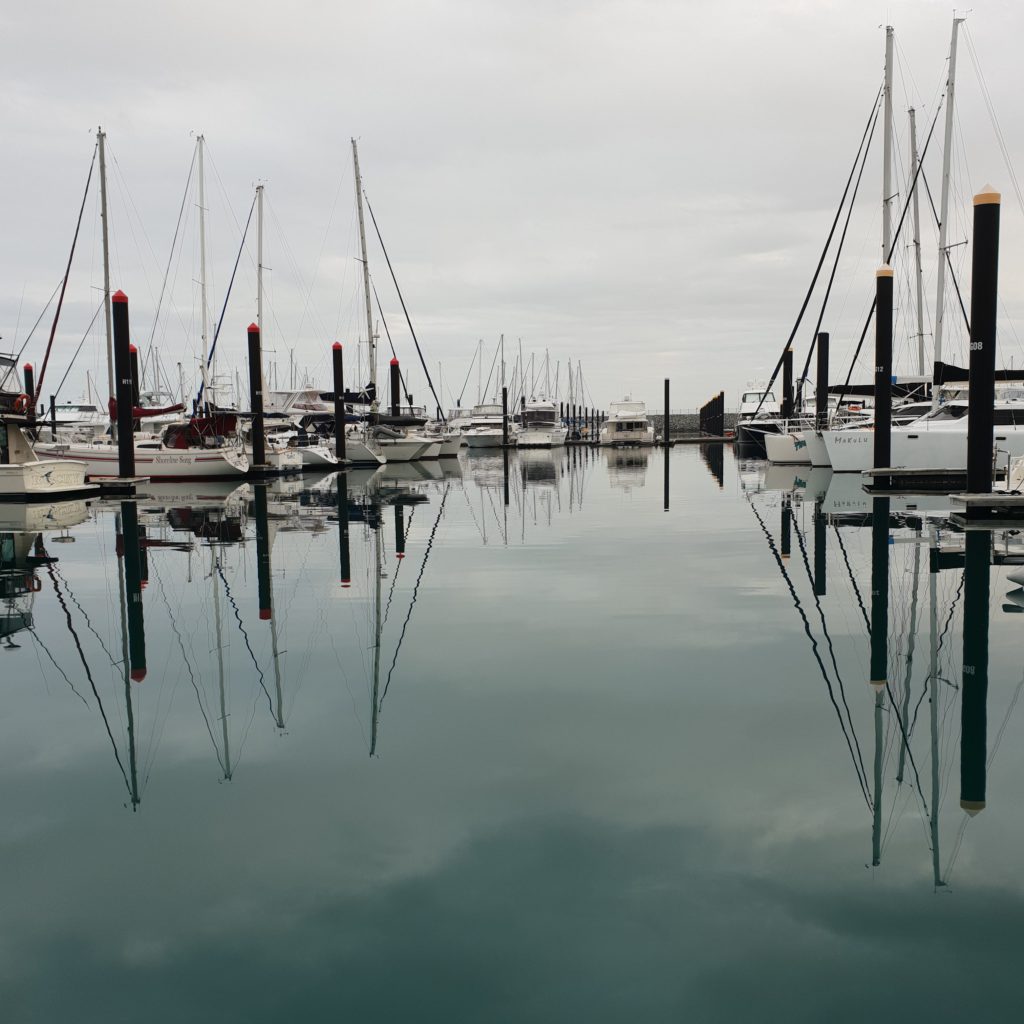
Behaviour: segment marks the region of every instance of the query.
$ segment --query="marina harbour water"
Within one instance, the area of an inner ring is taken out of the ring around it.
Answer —
[[[660,450],[571,448],[382,467],[291,482],[154,486],[134,500],[0,507],[4,713],[0,722],[3,1019],[8,1021],[623,1021],[720,1021],[1007,1020],[1018,1015],[1024,909],[1018,857],[1024,838],[1022,668],[1024,593],[1009,577],[1024,568],[1024,541],[1012,530],[956,532],[927,501],[869,498],[837,475],[770,471],[717,444]]]

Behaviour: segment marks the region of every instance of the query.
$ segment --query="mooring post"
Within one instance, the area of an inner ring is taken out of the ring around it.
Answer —
[[[826,331],[817,334],[816,345],[816,385],[815,406],[816,422],[818,430],[825,430],[828,426],[828,384],[829,362],[829,335]]]
[[[667,447],[670,442],[670,378],[664,378],[664,413],[663,436],[663,444]]]
[[[251,420],[252,462],[251,469],[257,476],[267,471],[265,443],[263,407],[263,392],[260,326],[252,322],[247,330],[250,394]]]
[[[965,533],[964,604],[961,710],[961,808],[973,817],[986,806],[987,704],[989,646],[990,570],[990,531],[976,530]]]
[[[118,448],[119,476],[123,478],[133,477],[135,472],[133,420],[133,384],[130,357],[130,333],[128,299],[123,291],[118,290],[111,298],[117,415],[116,420]]]
[[[507,449],[509,441],[508,406],[508,391],[507,386],[502,386],[502,447]]]
[[[391,415],[397,418],[400,414],[401,396],[400,368],[398,358],[393,358],[390,363]]]
[[[28,401],[24,414],[28,420],[30,424],[34,424],[36,417],[36,407],[35,388],[34,369],[31,363],[26,362],[23,367],[24,381],[24,393],[27,397]]]
[[[344,463],[347,459],[346,447],[344,383],[343,354],[343,348],[341,342],[335,342],[332,346],[332,356],[334,403],[335,437],[335,454],[339,463]]]
[[[884,468],[891,466],[892,361],[893,270],[887,265],[883,265],[876,273],[876,311],[875,316],[876,328],[875,351],[874,392],[875,411],[873,465],[875,469]]]
[[[994,425],[996,322],[998,294],[998,256],[1001,195],[987,185],[974,199],[974,237],[972,259],[969,382],[967,489],[969,493],[988,494],[992,489],[994,446],[993,439]]]
[[[56,441],[57,434],[56,433],[57,424],[56,417],[55,396],[51,395],[49,401],[49,413],[51,436],[51,441]]]

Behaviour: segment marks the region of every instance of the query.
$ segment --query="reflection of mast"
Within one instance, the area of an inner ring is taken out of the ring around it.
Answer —
[[[375,616],[372,703],[371,734],[370,756],[375,755],[377,738],[379,710],[379,688],[382,620],[381,616],[382,578],[382,549],[381,526],[379,523],[374,530],[375,564],[374,574],[375,578],[374,611]]]
[[[990,573],[990,535],[988,531],[968,531],[965,540],[963,655],[961,705],[961,808],[969,815],[973,816],[986,807],[987,696],[988,671]]]
[[[883,731],[883,712],[888,670],[888,648],[887,643],[889,583],[889,522],[890,500],[886,497],[874,497],[872,504],[872,566],[871,579],[872,591],[870,645],[870,685],[876,690],[874,715],[875,737],[873,790],[872,866],[880,865],[881,845]]]
[[[909,632],[901,718],[903,724],[896,782],[902,784],[909,741],[909,723],[910,694],[917,626],[917,613],[920,564],[921,532],[919,528],[915,531],[914,546],[914,562]]]

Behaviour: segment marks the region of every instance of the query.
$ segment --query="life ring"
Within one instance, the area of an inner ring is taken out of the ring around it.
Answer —
[[[15,398],[13,405],[14,411],[18,414],[22,414],[26,412],[29,406],[29,396],[23,393]]]
[[[33,574],[27,574],[25,577],[25,585],[30,592],[40,592],[42,587],[42,582],[38,577]]]

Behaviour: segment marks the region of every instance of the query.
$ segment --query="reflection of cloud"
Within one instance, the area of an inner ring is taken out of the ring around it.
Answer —
[[[434,870],[358,894],[327,893],[292,907],[267,894],[251,928],[241,931],[196,928],[169,947],[155,940],[117,952],[111,937],[70,936],[59,942],[32,944],[22,976],[8,979],[7,997],[17,1019],[259,1022],[320,1019],[486,1021],[758,1020],[831,1021],[960,1019],[969,1010],[983,1020],[1012,1019],[1018,1006],[1017,965],[1023,949],[1024,903],[993,890],[973,893],[971,902],[933,898],[918,906],[894,888],[823,889],[815,876],[801,877],[797,863],[781,883],[767,881],[744,866],[745,854],[693,830],[663,827],[625,829],[586,819],[534,819],[471,840]]]

